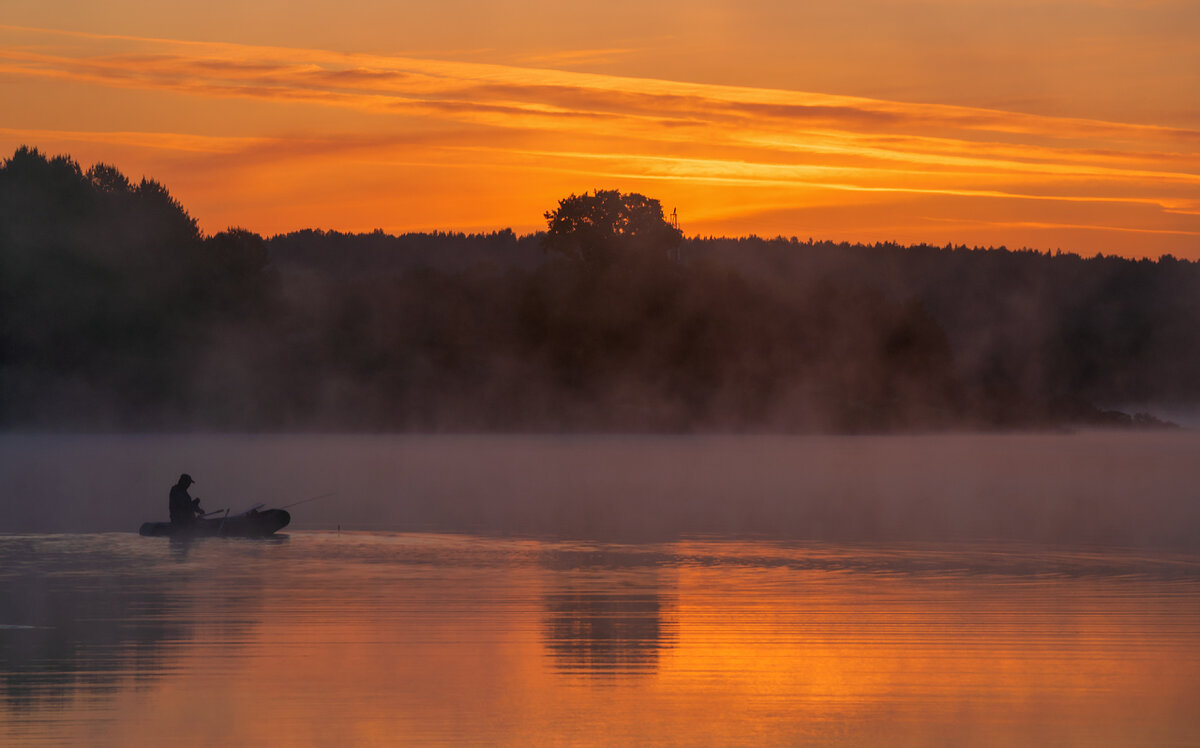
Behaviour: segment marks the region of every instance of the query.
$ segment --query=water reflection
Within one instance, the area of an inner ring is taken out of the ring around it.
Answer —
[[[82,692],[94,697],[131,686],[143,688],[170,671],[181,652],[205,639],[220,641],[228,656],[258,619],[261,582],[252,575],[238,575],[236,585],[207,569],[188,564],[188,555],[206,542],[216,543],[207,550],[220,552],[223,540],[166,542],[114,534],[86,536],[33,536],[0,538],[0,696],[12,709],[65,708]],[[202,632],[197,629],[200,622],[209,623]]]
[[[97,694],[118,686],[125,671],[132,671],[136,677],[150,677],[163,666],[173,644],[191,638],[191,626],[179,610],[182,603],[159,591],[145,590],[126,592],[101,587],[90,589],[66,589],[58,585],[46,585],[44,579],[32,578],[17,584],[6,584],[6,594],[0,598],[0,621],[38,621],[38,624],[8,624],[0,636],[0,694],[11,706],[27,708],[64,702],[80,687]]]
[[[545,638],[547,647],[561,670],[586,672],[596,674],[653,671],[658,663],[660,650],[670,645],[674,634],[664,622],[664,603],[656,591],[636,592],[602,592],[579,590],[548,593],[545,598]]]
[[[207,544],[230,543],[228,542],[256,545],[278,545],[287,543],[291,537],[287,534],[275,534],[264,537],[232,537],[224,538],[177,536],[169,536],[165,538],[171,559],[177,562],[186,561],[193,548],[203,547]],[[143,542],[156,542],[152,540]],[[158,542],[162,542],[161,538]]]
[[[578,542],[553,544],[540,555],[539,564],[549,571],[549,586],[543,596],[543,641],[557,672],[601,676],[624,676],[654,673],[662,650],[672,646],[677,633],[673,618],[673,555],[663,553],[660,546],[599,545]]]
[[[0,537],[0,745],[305,745],[384,744],[587,745],[660,744],[859,745],[1087,745],[1200,744],[1200,717],[1193,704],[1200,687],[1200,568],[1195,557],[1003,548],[883,548],[712,541],[628,546],[428,534],[297,533],[278,544],[208,538],[186,547],[130,535]]]

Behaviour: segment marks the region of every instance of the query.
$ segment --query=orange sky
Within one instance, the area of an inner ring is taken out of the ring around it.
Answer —
[[[849,0],[834,9],[760,0],[714,3],[606,3],[602,18],[591,7],[529,0],[506,3],[454,0],[436,4],[282,2],[179,4],[149,9],[134,0],[50,3],[10,0],[0,35],[0,154],[26,144],[162,180],[210,233],[235,224],[266,234],[308,227],[347,230],[536,230],[560,197],[597,188],[643,192],[678,210],[684,233],[1021,246],[1081,252],[1200,258],[1200,7],[1190,0],[927,0]]]

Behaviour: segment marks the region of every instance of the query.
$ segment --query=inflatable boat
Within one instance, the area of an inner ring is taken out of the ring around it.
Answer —
[[[145,522],[140,529],[140,534],[144,536],[175,537],[262,537],[269,536],[290,524],[290,513],[282,509],[270,509],[264,510],[252,509],[240,515],[209,518],[200,518],[188,523],[156,522]]]

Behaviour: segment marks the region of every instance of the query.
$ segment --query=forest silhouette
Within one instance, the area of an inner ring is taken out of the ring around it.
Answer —
[[[237,227],[208,237],[163,185],[146,178],[135,184],[109,164],[83,169],[73,159],[22,147],[0,167],[0,421],[4,428],[477,431],[735,431],[864,432],[1057,427],[1068,425],[1164,426],[1153,416],[1114,410],[1127,403],[1193,404],[1200,399],[1200,265],[1166,256],[1156,261],[993,248],[839,244],[781,238],[685,238],[650,197],[607,190],[568,196],[547,214],[546,232],[355,234],[307,230],[266,238]]]

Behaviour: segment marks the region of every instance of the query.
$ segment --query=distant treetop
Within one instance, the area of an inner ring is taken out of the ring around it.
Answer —
[[[680,244],[683,238],[681,232],[665,220],[660,202],[637,193],[624,194],[614,190],[596,190],[590,194],[572,195],[559,201],[558,209],[544,213],[549,227],[543,243],[546,248],[587,264],[606,264],[619,255],[628,252],[660,253],[664,256]]]

